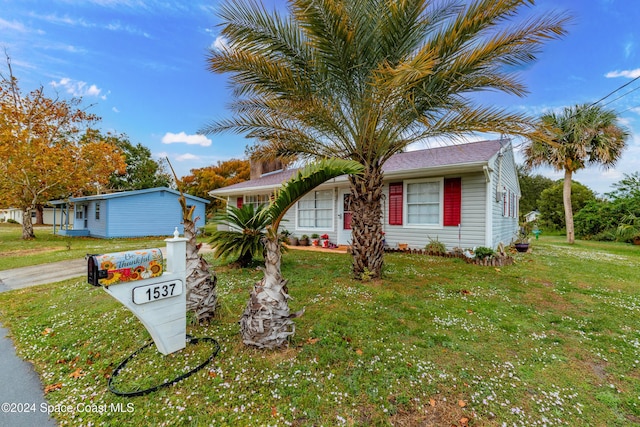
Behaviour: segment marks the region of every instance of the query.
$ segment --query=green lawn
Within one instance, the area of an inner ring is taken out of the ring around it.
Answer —
[[[21,240],[22,226],[17,224],[0,223],[0,271],[15,268],[51,262],[81,258],[88,254],[115,252],[139,248],[165,247],[164,237],[157,237],[133,239],[103,239],[84,237],[72,237],[53,235],[52,226],[39,226],[35,228],[36,239],[30,240]]]
[[[535,426],[640,426],[640,248],[622,244],[583,242],[568,247],[561,238],[545,236],[533,243],[533,253],[515,255],[517,264],[499,269],[472,265],[457,260],[405,254],[387,254],[384,280],[363,283],[349,279],[350,259],[348,255],[292,251],[284,255],[283,272],[289,283],[292,312],[306,306],[305,316],[295,320],[298,329],[289,349],[275,352],[257,351],[241,345],[237,323],[251,286],[261,273],[254,270],[234,270],[217,266],[221,304],[218,319],[207,327],[188,327],[192,336],[217,338],[222,351],[210,366],[174,386],[143,397],[121,398],[107,391],[107,378],[116,365],[150,338],[138,320],[100,289],[91,287],[80,279],[0,294],[0,321],[10,329],[21,357],[33,361],[44,383],[54,389],[45,395],[51,404],[75,405],[91,402],[99,405],[123,403],[124,412],[82,413],[75,411],[54,414],[63,425],[256,425]],[[127,390],[146,387],[174,376],[205,359],[212,346],[205,343],[165,358],[152,349],[141,354],[121,376],[117,387]]]

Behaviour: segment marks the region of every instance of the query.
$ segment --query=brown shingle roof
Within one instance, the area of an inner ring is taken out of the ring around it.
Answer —
[[[460,144],[399,153],[391,157],[383,166],[383,171],[386,173],[426,169],[438,167],[469,164],[486,162],[498,152],[502,146],[506,145],[509,141],[489,140],[484,141]],[[264,175],[259,178],[211,191],[215,194],[219,190],[223,190],[226,194],[230,190],[276,186],[289,180],[297,169],[291,169]]]

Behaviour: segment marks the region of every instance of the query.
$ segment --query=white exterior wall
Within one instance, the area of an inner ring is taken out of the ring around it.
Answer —
[[[521,194],[515,164],[514,154],[512,150],[505,150],[503,156],[496,156],[492,161],[490,166],[493,170],[491,181],[491,202],[492,219],[493,224],[491,237],[492,241],[492,246],[495,248],[501,243],[508,245],[514,240],[518,231],[519,201]],[[513,216],[503,215],[504,209],[504,201],[502,197],[503,191],[507,191],[507,194],[515,194],[515,213]]]
[[[389,192],[389,182],[401,182],[397,179],[385,183],[384,193],[385,199],[383,229],[385,233],[387,247],[396,248],[400,244],[408,244],[409,248],[422,249],[432,240],[437,240],[445,244],[448,250],[461,246],[465,248],[485,245],[485,199],[485,178],[483,173],[444,176],[439,178],[461,178],[461,227],[444,226],[414,227],[406,225],[406,221],[403,221],[403,225],[389,225],[387,200]],[[403,202],[406,202],[406,193],[403,198]],[[444,214],[441,207],[440,215]]]

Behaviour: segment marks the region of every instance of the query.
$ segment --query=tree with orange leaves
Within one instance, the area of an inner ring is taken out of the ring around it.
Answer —
[[[91,128],[100,118],[80,108],[81,99],[75,98],[70,100],[52,99],[45,96],[43,86],[27,94],[22,93],[12,70],[10,59],[7,55],[8,77],[0,72],[0,204],[20,208],[23,213],[23,239],[35,238],[30,212],[39,204],[43,204],[52,198],[89,192],[97,185],[106,186],[113,171],[124,171],[125,163],[122,154],[96,130]]]

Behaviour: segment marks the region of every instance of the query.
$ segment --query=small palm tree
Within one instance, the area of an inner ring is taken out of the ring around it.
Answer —
[[[242,268],[249,266],[255,257],[263,254],[264,248],[262,241],[269,219],[264,205],[259,206],[254,208],[253,204],[245,204],[240,208],[229,206],[226,212],[216,217],[215,223],[229,226],[229,230],[217,230],[212,233],[211,242],[214,249],[214,258],[227,257],[234,257],[238,266]]]
[[[287,283],[281,272],[281,237],[278,229],[287,210],[312,189],[330,179],[341,175],[362,173],[363,168],[358,162],[338,159],[329,159],[317,162],[302,169],[289,181],[282,186],[274,199],[265,211],[269,219],[263,241],[265,248],[265,258],[264,277],[254,287],[240,321],[240,326],[243,342],[248,345],[269,349],[279,348],[287,345],[289,337],[295,333],[295,325],[291,319],[301,316],[305,309],[291,315],[288,303],[289,297]]]
[[[573,215],[571,200],[571,185],[573,173],[590,165],[598,164],[606,168],[614,166],[624,150],[629,133],[626,129],[617,124],[617,114],[612,110],[608,110],[596,105],[584,104],[565,108],[561,114],[551,113],[541,116],[537,129],[524,149],[525,165],[529,168],[544,165],[548,165],[559,171],[564,171],[563,202],[565,214],[567,240],[570,244],[575,242]]]
[[[197,243],[197,233],[196,226],[197,218],[193,218],[195,206],[188,206],[183,192],[181,182],[178,178],[168,158],[166,160],[172,172],[180,194],[179,201],[182,211],[184,231],[184,236],[187,240],[186,245],[186,308],[188,312],[193,312],[198,323],[207,323],[214,317],[218,307],[217,276],[206,260],[198,253],[201,245]]]

